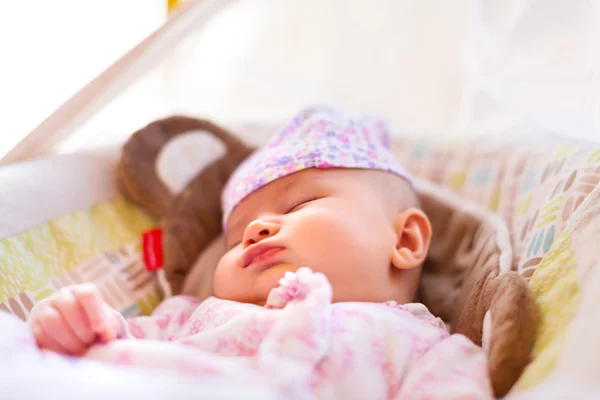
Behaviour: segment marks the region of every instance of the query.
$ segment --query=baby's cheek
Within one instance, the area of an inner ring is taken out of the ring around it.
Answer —
[[[342,257],[348,246],[353,246],[352,238],[344,227],[344,223],[330,216],[319,216],[315,215],[314,218],[308,218],[299,225],[291,242],[292,247],[299,257],[299,261],[305,266],[313,269],[318,268],[324,265],[329,265]]]
[[[365,226],[365,219],[358,215],[353,215],[349,209],[346,213],[341,209],[329,213],[314,220],[310,229],[304,236],[306,237],[305,246],[313,264],[312,268],[319,266],[325,269],[335,268],[343,266],[348,267],[354,264],[363,264],[368,262],[373,253],[382,246],[373,231],[373,227]],[[360,212],[354,209],[353,213]]]
[[[235,256],[229,252],[223,256],[219,262],[216,268],[213,281],[213,290],[216,297],[227,299],[231,297],[233,294],[235,278]]]
[[[357,241],[359,236],[363,233],[365,227],[358,223],[352,215],[344,214],[342,210],[325,210],[315,214],[310,220],[306,219],[303,229],[303,237],[314,245],[329,250],[332,246],[337,248],[342,247],[346,247]]]

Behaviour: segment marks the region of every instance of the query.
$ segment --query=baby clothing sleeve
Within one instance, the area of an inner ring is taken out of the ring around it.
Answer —
[[[271,290],[267,300],[266,308],[280,309],[277,321],[268,335],[264,338],[257,355],[257,360],[262,370],[271,372],[283,386],[301,388],[307,386],[315,367],[326,355],[330,347],[330,335],[332,290],[326,277],[320,273],[313,273],[309,268],[303,267],[294,273],[286,272],[285,276],[281,279],[279,287]],[[307,398],[307,393],[295,393],[301,398]]]
[[[178,333],[199,305],[199,300],[191,296],[180,296],[173,297],[162,302],[150,316],[142,316],[125,319],[120,313],[113,309],[110,311],[118,315],[120,322],[117,337],[120,338],[137,339],[168,340]]]
[[[438,398],[463,400],[474,399],[492,399],[489,379],[487,372],[487,362],[485,353],[463,335],[455,334],[442,339],[417,360],[413,366],[408,369],[401,387],[395,398],[399,399],[408,398],[416,400]]]

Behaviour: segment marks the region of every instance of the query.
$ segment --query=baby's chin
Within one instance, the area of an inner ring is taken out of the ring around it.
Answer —
[[[271,267],[261,272],[256,278],[255,286],[257,293],[260,293],[261,300],[255,302],[255,304],[261,305],[265,305],[269,294],[271,290],[276,288],[279,286],[279,282],[284,276],[286,272],[295,272],[300,268],[290,263],[282,263]]]

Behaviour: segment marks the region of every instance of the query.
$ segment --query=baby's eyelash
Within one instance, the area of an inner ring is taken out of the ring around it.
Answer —
[[[303,200],[297,203],[286,211],[285,213],[287,214],[292,212],[297,208],[308,203],[319,199],[321,197],[312,197],[305,200]]]

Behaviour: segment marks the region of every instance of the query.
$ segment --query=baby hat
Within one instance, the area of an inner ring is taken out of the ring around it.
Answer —
[[[233,209],[246,197],[258,189],[280,178],[308,168],[349,168],[381,170],[391,172],[411,182],[409,174],[390,151],[390,138],[387,126],[383,120],[368,116],[352,117],[333,107],[321,105],[315,105],[304,109],[289,123],[263,146],[247,158],[234,172],[227,183],[222,194],[223,226],[225,230],[228,219]]]

